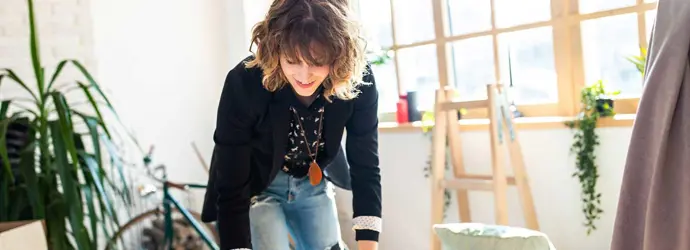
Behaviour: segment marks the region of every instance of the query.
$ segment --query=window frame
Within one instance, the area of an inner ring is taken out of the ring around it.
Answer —
[[[516,107],[527,117],[573,117],[579,112],[580,104],[580,89],[586,86],[581,31],[581,21],[634,13],[637,13],[638,44],[645,49],[648,45],[646,27],[646,11],[656,9],[657,2],[646,2],[642,0],[636,0],[635,5],[583,14],[579,13],[579,0],[550,0],[551,10],[551,16],[550,20],[505,27],[497,27],[496,22],[495,0],[490,0],[491,10],[491,30],[458,35],[449,35],[447,0],[429,0],[432,6],[435,39],[407,44],[398,44],[396,37],[396,21],[395,4],[400,4],[401,0],[389,0],[391,19],[392,46],[384,49],[391,51],[393,55],[391,61],[395,70],[398,94],[402,94],[403,88],[399,69],[398,50],[433,44],[436,46],[439,88],[451,87],[453,76],[453,66],[450,62],[453,56],[449,47],[452,43],[460,40],[491,35],[493,42],[494,72],[496,79],[502,79],[500,65],[498,36],[503,33],[512,32],[551,26],[553,37],[554,64],[557,77],[558,103],[520,105]],[[614,106],[614,110],[619,114],[635,114],[639,103],[639,97],[632,98],[616,98]],[[487,117],[487,111],[483,109],[470,110],[462,117],[468,119],[482,119]],[[395,112],[387,112],[379,114],[381,122],[395,122]],[[355,11],[362,7],[357,0],[351,2]]]

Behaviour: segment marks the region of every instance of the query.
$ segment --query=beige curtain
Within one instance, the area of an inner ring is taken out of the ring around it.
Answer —
[[[634,125],[625,168],[613,235],[611,250],[690,250],[690,67],[688,63],[688,54],[690,46],[690,0],[659,0],[656,21],[653,28],[646,69],[645,86]]]

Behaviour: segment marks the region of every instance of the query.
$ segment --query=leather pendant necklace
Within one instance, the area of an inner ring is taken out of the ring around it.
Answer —
[[[314,152],[312,157],[312,151],[309,145],[310,145],[306,136],[305,130],[300,118],[295,109],[291,107],[296,119],[299,124],[300,131],[305,141],[305,145],[307,149],[309,155],[312,160],[309,165],[308,174],[311,185],[315,186],[321,183],[323,177],[322,170],[316,161],[322,132],[323,118],[324,108],[322,107],[319,111],[320,115],[318,129],[317,137],[314,144],[315,146]]]

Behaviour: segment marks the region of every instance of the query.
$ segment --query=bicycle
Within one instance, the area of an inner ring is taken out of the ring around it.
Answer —
[[[166,166],[162,164],[155,167],[153,169],[149,168],[153,151],[152,146],[144,159],[144,165],[149,176],[157,182],[162,185],[162,204],[155,208],[142,213],[134,217],[123,225],[106,243],[105,250],[111,250],[118,241],[124,242],[122,238],[129,230],[134,229],[152,219],[154,226],[158,225],[164,227],[164,234],[161,241],[160,234],[152,231],[144,229],[144,234],[149,234],[150,240],[155,242],[144,247],[144,242],[134,242],[134,244],[141,244],[136,249],[173,249],[203,249],[199,241],[190,234],[185,235],[188,237],[181,236],[190,232],[183,231],[185,226],[193,228],[199,238],[200,237],[206,247],[215,250],[219,249],[218,243],[219,238],[215,224],[211,223],[201,223],[201,218],[200,213],[185,208],[171,193],[171,189],[175,189],[185,191],[191,189],[202,189],[206,188],[206,184],[182,183],[171,182],[167,178],[167,171]],[[145,197],[158,192],[158,187],[147,186],[144,188],[140,188],[140,195]],[[181,214],[182,219],[173,219],[173,213]],[[156,176],[155,172],[162,172],[161,177]],[[163,221],[155,221],[162,215]]]

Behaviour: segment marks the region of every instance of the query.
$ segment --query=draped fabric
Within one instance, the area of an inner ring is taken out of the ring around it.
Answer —
[[[640,101],[636,119],[633,129],[625,166],[611,246],[611,250],[690,250],[690,66],[688,62],[688,53],[690,49],[690,0],[659,0],[656,19],[648,52],[644,89]]]

